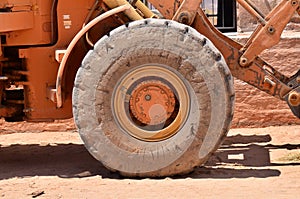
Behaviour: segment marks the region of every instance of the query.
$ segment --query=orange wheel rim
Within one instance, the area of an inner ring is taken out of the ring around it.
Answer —
[[[161,141],[171,137],[178,132],[186,120],[190,109],[190,99],[187,87],[179,73],[165,66],[143,66],[132,70],[125,74],[119,81],[113,92],[112,103],[112,109],[115,120],[121,128],[123,130],[130,135],[138,139],[145,141]]]

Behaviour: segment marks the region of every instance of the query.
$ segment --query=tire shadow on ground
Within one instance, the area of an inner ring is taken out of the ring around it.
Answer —
[[[91,156],[83,145],[79,144],[59,144],[57,145],[49,145],[45,146],[35,145],[13,145],[6,147],[0,147],[0,180],[18,177],[47,176],[58,176],[64,178],[78,178],[89,177],[98,175],[104,178],[119,178],[119,175],[110,172],[99,162]]]
[[[284,149],[287,150],[300,149],[300,144],[292,144],[274,145],[269,143],[272,139],[270,135],[252,135],[248,136],[240,135],[236,135],[234,136],[228,136],[224,141],[220,148],[212,155],[204,167],[200,167],[190,174],[185,177],[200,178],[247,178],[252,177],[259,178],[263,178],[280,176],[281,172],[277,169],[273,169],[272,167],[279,166],[289,166],[300,165],[297,161],[296,163],[291,162],[281,163],[272,163],[270,156],[270,150]]]
[[[83,145],[79,144],[58,144],[45,146],[37,145],[20,145],[0,146],[0,180],[18,177],[49,176],[58,176],[64,178],[81,178],[94,176],[98,176],[103,178],[118,179],[123,179],[118,173],[114,173],[109,171],[89,154]],[[300,163],[276,164],[270,162],[270,149],[277,149],[282,148],[290,150],[300,148],[300,145],[292,145],[288,144],[282,145],[263,144],[270,141],[271,137],[269,135],[263,136],[243,136],[239,135],[237,136],[228,137],[218,151],[212,156],[204,167],[195,168],[195,171],[187,175],[173,177],[176,178],[184,178],[188,177],[193,178],[249,178],[249,177],[262,178],[280,176],[281,172],[277,169],[273,169],[272,166],[283,166],[300,165]]]

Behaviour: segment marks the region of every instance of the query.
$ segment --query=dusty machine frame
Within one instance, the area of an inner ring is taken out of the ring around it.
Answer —
[[[1,101],[0,116],[7,118],[15,118],[12,120],[43,121],[50,121],[54,119],[62,119],[72,117],[70,93],[72,88],[73,80],[81,59],[86,52],[82,50],[74,50],[75,46],[79,44],[80,37],[74,42],[69,45],[72,40],[82,27],[79,21],[84,21],[92,17],[93,12],[86,18],[89,12],[78,12],[76,18],[73,10],[78,10],[79,6],[91,8],[92,1],[84,3],[80,1],[74,6],[67,2],[63,4],[56,1],[50,1],[46,3],[27,1],[21,4],[16,0],[6,3],[1,3],[2,9],[0,32],[2,36],[1,69],[13,68],[7,75],[2,71],[1,83]],[[299,72],[290,78],[276,70],[258,56],[264,50],[273,46],[279,42],[281,34],[290,19],[296,11],[300,13],[298,0],[283,1],[274,8],[266,17],[248,0],[236,0],[240,4],[261,23],[250,37],[247,43],[243,46],[220,33],[209,21],[200,7],[202,0],[164,1],[150,0],[149,2],[167,19],[171,19],[191,26],[211,40],[224,56],[233,76],[250,84],[261,90],[282,100],[286,100],[296,116],[300,118]],[[100,37],[128,20],[111,14],[108,20],[106,17],[92,24],[90,28],[98,24],[103,29],[96,34]],[[144,4],[139,1],[131,1],[142,15],[135,11],[132,5],[124,11],[130,14],[130,21],[154,16],[152,12],[146,8]],[[127,3],[126,1],[115,1],[118,3],[110,3],[110,1],[96,1],[101,7],[102,12]],[[43,22],[45,31],[38,31],[39,42],[33,41],[36,36],[34,31],[38,28],[33,24]],[[10,100],[10,94],[4,93],[3,89],[11,86],[18,87],[16,92]],[[43,77],[40,65],[52,65],[47,69],[48,77]],[[31,57],[50,57],[51,60],[36,59]],[[65,59],[61,59],[66,51],[66,46],[70,46]],[[73,58],[68,59],[70,54],[78,56],[77,60]],[[20,88],[25,88],[25,96],[21,93]],[[58,71],[56,83],[53,78]],[[10,21],[18,21],[18,23],[7,23]],[[54,57],[58,61],[63,63],[55,63]],[[58,110],[53,103],[57,103]],[[77,19],[79,23],[73,24]],[[75,19],[69,19],[70,15]],[[41,75],[40,79],[35,77]],[[47,11],[48,7],[52,8]]]
[[[52,0],[0,0],[0,34],[1,38],[0,67],[0,116],[9,121],[51,121],[57,119],[72,118],[72,107],[77,113],[75,120],[80,120],[80,103],[85,104],[84,98],[77,100],[72,106],[72,91],[74,86],[73,98],[80,92],[81,86],[85,86],[80,79],[88,78],[82,71],[85,63],[97,57],[93,57],[94,44],[101,40],[113,30],[123,27],[128,27],[129,22],[158,17],[139,0],[79,0],[75,3],[71,0],[64,1]],[[195,162],[193,157],[183,151],[175,143],[175,151],[169,154],[177,154],[178,147],[182,156],[160,170],[142,172],[138,169],[127,170],[123,171],[128,176],[162,176],[183,173],[204,162],[207,158],[216,148],[228,131],[232,117],[232,110],[234,94],[231,75],[279,99],[287,101],[294,115],[300,118],[300,70],[290,77],[285,76],[259,57],[260,53],[278,43],[285,27],[296,11],[300,14],[300,0],[282,0],[266,17],[248,0],[238,0],[236,1],[258,20],[260,24],[250,37],[245,45],[241,45],[219,32],[209,21],[205,13],[200,7],[202,0],[148,0],[166,20],[176,21],[174,25],[170,25],[173,35],[184,34],[177,30],[177,26],[182,28],[184,33],[191,27],[198,33],[189,38],[205,36],[217,49],[206,52],[216,62],[225,60],[227,66],[221,67],[221,73],[227,74],[228,79],[224,80],[226,84],[221,84],[226,91],[226,108],[222,121],[224,126],[218,126],[220,134],[213,136],[212,143],[200,162]],[[160,117],[154,122],[154,126],[169,118],[173,119],[171,112],[176,112],[176,93],[172,91],[173,85],[159,81],[163,76],[139,84],[131,96],[143,95],[143,87],[151,88],[156,87],[150,92],[165,104],[160,103],[158,110],[163,106],[171,114]],[[143,141],[145,145],[158,145],[171,137],[181,136],[188,132],[179,132],[181,112],[177,112],[178,121],[174,120],[175,125],[171,133],[166,129],[153,140],[135,134],[131,137],[126,137],[124,142],[135,137]],[[189,99],[188,91],[191,86],[185,86],[184,80],[180,80],[182,75],[177,76],[177,72],[167,67],[153,66],[145,66],[145,72],[158,71],[154,74],[164,73],[171,78],[174,83],[182,87],[183,98]],[[81,132],[83,140],[87,140],[86,146],[93,155],[101,161],[105,158],[95,152],[102,150],[101,148],[94,149],[100,145],[96,139],[101,133],[86,135],[91,132]],[[187,138],[194,137],[193,144],[187,147],[187,151],[199,148],[204,141],[205,132],[197,134],[193,131],[194,125],[191,121],[191,134]],[[170,22],[161,20],[151,21],[149,28],[153,33],[156,26],[161,28],[160,33],[166,30],[161,26],[161,22],[168,26]],[[140,115],[134,112],[138,109],[132,108],[131,113],[119,116],[134,117],[138,121]],[[136,69],[136,73],[128,73],[124,81],[137,76],[141,67]],[[118,100],[114,100],[111,104],[116,104],[114,108],[118,111],[125,108],[118,105]],[[188,158],[191,163],[188,167],[179,160]],[[112,166],[108,164],[108,168],[119,171],[119,164]],[[149,119],[142,118],[139,122],[152,124]],[[143,100],[150,101],[152,96],[147,94]],[[118,135],[111,135],[107,138],[123,136],[122,132]],[[122,93],[118,92],[114,96],[119,99]],[[95,123],[102,122],[102,119],[95,118]],[[183,114],[188,118],[188,111],[183,110]],[[131,107],[136,102],[130,98]],[[98,137],[100,141],[108,137]],[[88,113],[89,106],[86,106],[87,110],[82,110]],[[116,147],[123,147],[119,142]],[[108,127],[107,134],[112,133]],[[118,143],[119,139],[111,141]],[[136,148],[128,150],[135,152]],[[149,165],[146,161],[145,168]],[[139,24],[135,23],[135,29]],[[174,105],[166,105],[170,102]],[[104,48],[110,49],[109,45]],[[116,156],[120,154],[118,150]],[[180,170],[178,165],[182,165]]]
[[[242,6],[254,17],[261,23],[251,36],[245,45],[243,46],[235,42],[223,35],[210,23],[205,14],[200,8],[202,0],[198,0],[168,1],[162,2],[154,0],[149,0],[150,3],[156,7],[165,18],[174,20],[192,27],[211,40],[220,51],[225,58],[233,76],[248,83],[256,88],[282,100],[286,100],[290,106],[295,115],[300,119],[300,103],[299,72],[290,78],[282,74],[257,56],[266,49],[270,48],[279,42],[282,33],[287,24],[296,11],[300,14],[299,1],[295,0],[289,1],[283,1],[279,4],[265,17],[254,4],[247,0],[236,0]],[[60,86],[59,78],[57,78],[57,91],[58,107],[62,106],[62,97]],[[147,10],[139,3],[141,12]],[[116,4],[110,4],[114,8]],[[153,17],[150,13],[147,17]],[[138,20],[138,17],[132,19]],[[129,10],[134,8],[130,7]],[[132,1],[136,3],[138,1]]]
[[[233,76],[271,95],[283,100],[287,100],[292,109],[294,114],[299,118],[300,117],[299,108],[300,103],[299,82],[299,72],[291,78],[289,78],[280,73],[271,66],[257,56],[262,52],[262,51],[271,47],[278,43],[280,41],[280,37],[287,24],[296,11],[300,14],[299,1],[283,1],[279,4],[265,17],[249,0],[236,0],[242,6],[254,17],[260,22],[260,24],[244,46],[240,45],[223,35],[212,26],[207,19],[204,12],[200,9],[197,9],[203,1],[199,0],[185,0],[179,6],[178,10],[171,12],[173,4],[164,5],[165,11],[162,10],[163,15],[174,20],[190,25],[211,40],[221,52],[225,58]],[[150,1],[153,5],[159,7],[159,1]],[[166,13],[173,13],[173,15],[169,15]]]

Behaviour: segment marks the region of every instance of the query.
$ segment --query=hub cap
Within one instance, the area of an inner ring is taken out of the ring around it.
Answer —
[[[130,135],[138,139],[146,141],[161,141],[175,135],[184,123],[189,112],[190,102],[188,91],[185,84],[180,76],[180,74],[166,66],[143,66],[130,71],[121,78],[114,90],[112,101],[113,113],[115,119],[121,128]]]
[[[130,109],[134,117],[139,121],[144,124],[151,125],[158,125],[166,121],[173,114],[175,107],[175,98],[174,94],[170,88],[166,85],[160,81],[156,80],[157,81],[151,81],[139,83],[133,91],[130,100]]]

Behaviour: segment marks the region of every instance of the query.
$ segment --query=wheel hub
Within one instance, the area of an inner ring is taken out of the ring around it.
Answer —
[[[158,81],[150,81],[141,83],[135,87],[132,93],[130,100],[130,109],[133,115],[136,119],[142,123],[149,125],[157,125],[162,123],[169,119],[173,112],[175,108],[175,98],[174,94],[170,88],[162,82]]]
[[[182,79],[177,72],[170,69],[166,66],[154,66],[148,65],[136,68],[123,75],[114,90],[112,99],[113,107],[113,112],[115,120],[125,132],[138,139],[146,141],[162,141],[176,134],[184,124],[187,118],[189,112],[190,102],[189,94],[185,85]]]

